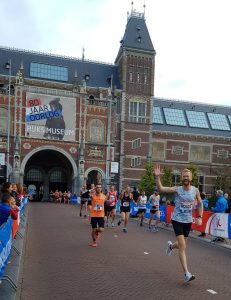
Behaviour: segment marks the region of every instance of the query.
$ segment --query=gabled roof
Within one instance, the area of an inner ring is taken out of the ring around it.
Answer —
[[[206,103],[190,102],[170,99],[154,98],[153,101],[154,110],[153,111],[153,131],[169,132],[186,134],[206,136],[211,136],[229,138],[231,139],[231,107],[227,106],[212,105]]]
[[[151,54],[155,54],[155,52],[146,24],[144,16],[144,14],[135,12],[136,11],[133,11],[128,19],[125,31],[123,38],[120,42],[121,44],[116,60],[119,58],[121,53],[122,53],[123,49],[128,49],[141,52],[147,52]]]
[[[24,74],[25,78],[31,78],[30,73],[30,64],[31,62],[47,64],[49,65],[66,67],[68,70],[68,79],[67,84],[73,84],[75,81],[75,74],[77,71],[77,80],[81,82],[87,74],[91,77],[87,83],[88,87],[96,87],[107,88],[111,86],[107,79],[113,75],[113,86],[120,90],[120,85],[118,73],[118,66],[111,64],[103,63],[87,60],[77,59],[79,58],[61,56],[53,54],[42,53],[33,51],[4,47],[0,47],[0,75],[8,76],[9,72],[5,67],[5,63],[11,60],[12,72],[12,76],[15,76],[21,65],[23,63],[24,70]]]

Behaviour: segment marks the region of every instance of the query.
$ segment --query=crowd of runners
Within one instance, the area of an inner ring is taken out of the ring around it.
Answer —
[[[200,194],[198,189],[191,185],[192,178],[192,174],[190,170],[184,169],[181,176],[182,182],[182,186],[174,187],[164,187],[161,182],[161,171],[160,166],[156,165],[153,170],[156,180],[157,188],[149,198],[145,195],[145,191],[142,191],[139,196],[136,190],[132,192],[130,186],[126,186],[124,190],[119,194],[115,191],[115,187],[111,186],[109,191],[102,193],[102,188],[101,184],[92,185],[83,188],[81,192],[80,217],[88,218],[89,223],[92,227],[91,236],[92,240],[91,247],[97,247],[97,241],[105,227],[112,226],[110,227],[121,226],[124,233],[128,233],[128,226],[132,202],[137,208],[137,216],[139,219],[139,224],[142,228],[148,202],[150,206],[150,218],[148,222],[148,229],[158,232],[158,224],[160,221],[160,197],[159,192],[175,194],[174,209],[172,217],[172,223],[176,238],[176,242],[167,241],[166,255],[170,256],[173,250],[178,249],[180,262],[184,273],[184,280],[188,282],[195,279],[195,275],[190,273],[187,265],[186,250],[186,242],[191,229],[192,221],[192,214],[196,199],[198,210],[197,226],[202,226],[203,206]],[[116,222],[116,208],[119,200],[120,214],[119,218]],[[153,216],[156,215],[155,222]]]

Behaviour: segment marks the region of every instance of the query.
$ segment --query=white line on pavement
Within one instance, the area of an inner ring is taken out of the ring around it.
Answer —
[[[145,255],[146,253],[146,255],[150,253],[146,252],[144,252]]]
[[[118,235],[114,235],[114,237],[118,237]]]
[[[219,294],[217,292],[211,289],[207,289],[208,292],[212,294]]]

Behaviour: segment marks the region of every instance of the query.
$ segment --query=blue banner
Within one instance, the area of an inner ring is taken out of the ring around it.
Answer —
[[[228,221],[228,238],[231,239],[231,214],[229,214]]]
[[[12,244],[12,221],[11,217],[9,217],[7,222],[2,225],[0,229],[0,279],[2,278],[4,271],[5,268],[10,255]]]

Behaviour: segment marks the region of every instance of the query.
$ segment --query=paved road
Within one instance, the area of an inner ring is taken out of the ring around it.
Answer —
[[[120,227],[106,229],[96,248],[90,247],[90,227],[85,219],[80,219],[78,215],[78,207],[69,205],[48,203],[29,203],[28,225],[22,270],[21,288],[17,298],[21,300],[54,300],[116,299],[120,300],[129,299],[172,299],[230,299],[231,291],[230,277],[231,267],[231,251],[207,243],[203,241],[190,238],[187,251],[189,259],[190,271],[196,275],[196,280],[188,284],[184,283],[183,276],[178,257],[176,252],[170,257],[166,257],[164,251],[167,240],[174,238],[173,231],[162,229],[157,233],[149,233],[146,227],[139,227],[136,221],[131,220],[128,233],[123,233]],[[212,294],[206,290],[213,290],[218,294]]]

